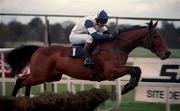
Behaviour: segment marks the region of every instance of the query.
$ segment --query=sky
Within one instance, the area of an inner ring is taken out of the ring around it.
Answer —
[[[19,13],[46,14],[53,14],[74,15],[95,15],[99,10],[103,9],[107,11],[109,15],[109,16],[128,17],[151,17],[172,18],[180,18],[180,12],[179,14],[180,6],[180,0],[0,0],[0,13]],[[2,20],[1,16],[0,20]]]

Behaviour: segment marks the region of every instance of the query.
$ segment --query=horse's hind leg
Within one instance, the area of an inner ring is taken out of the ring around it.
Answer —
[[[30,95],[31,85],[28,85],[27,87],[26,85],[25,96],[30,97]]]
[[[26,86],[25,95],[25,96],[29,97],[30,95],[31,85],[22,85],[24,84],[22,83],[27,81],[27,78],[17,78],[13,91],[11,95],[14,96],[16,96],[20,88]],[[28,80],[28,82],[29,82],[29,81]]]
[[[21,87],[20,85],[24,79],[18,78],[17,78],[13,91],[11,95],[12,96],[16,96],[18,92]]]

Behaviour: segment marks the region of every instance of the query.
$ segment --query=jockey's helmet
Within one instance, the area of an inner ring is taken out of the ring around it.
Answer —
[[[106,11],[102,10],[98,12],[96,17],[96,21],[99,23],[104,24],[106,24],[109,18],[109,17]]]

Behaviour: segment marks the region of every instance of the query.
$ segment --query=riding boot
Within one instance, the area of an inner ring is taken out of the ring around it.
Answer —
[[[93,44],[89,43],[86,43],[84,49],[85,60],[84,61],[84,65],[94,65],[96,63],[92,62],[92,61],[90,57],[91,51],[91,45]]]

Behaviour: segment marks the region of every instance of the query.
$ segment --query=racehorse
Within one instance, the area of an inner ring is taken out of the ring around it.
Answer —
[[[121,93],[122,95],[126,93],[135,88],[138,84],[141,74],[141,69],[138,67],[129,66],[125,66],[127,61],[128,55],[131,51],[137,47],[142,47],[148,49],[158,56],[162,60],[169,58],[171,53],[156,28],[158,21],[153,24],[152,19],[147,26],[139,28],[118,34],[118,38],[113,40],[107,41],[102,41],[98,42],[94,50],[100,50],[97,54],[92,56],[92,60],[95,62],[95,66],[91,67],[85,67],[82,62],[83,62],[83,58],[72,58],[70,55],[71,51],[71,47],[63,46],[62,45],[45,47],[33,46],[23,46],[15,49],[8,53],[6,57],[6,61],[9,65],[11,67],[12,73],[18,75],[28,64],[30,67],[30,75],[25,78],[18,78],[14,87],[12,94],[12,96],[16,96],[18,90],[22,87],[26,87],[25,95],[29,97],[31,86],[34,85],[41,84],[45,82],[59,81],[64,73],[65,74],[71,77],[84,80],[98,81],[109,80],[113,80],[128,74],[130,75],[130,79],[128,83],[124,86]]]

